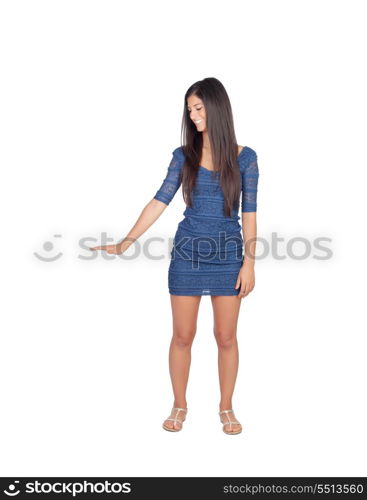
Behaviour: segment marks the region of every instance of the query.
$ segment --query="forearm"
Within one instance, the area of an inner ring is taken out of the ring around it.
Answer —
[[[144,208],[141,213],[133,227],[132,227],[128,233],[118,244],[121,245],[121,249],[124,251],[142,235],[160,216],[167,206],[167,205],[160,201],[153,198]]]
[[[250,266],[254,267],[255,263],[256,244],[257,230],[256,212],[242,212],[242,227],[244,246],[244,260],[243,265]]]

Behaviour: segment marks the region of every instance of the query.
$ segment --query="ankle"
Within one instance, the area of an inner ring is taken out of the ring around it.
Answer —
[[[220,403],[219,406],[219,411],[228,410],[232,409],[232,403],[230,402],[228,403]]]
[[[187,403],[186,401],[182,402],[183,401],[179,402],[175,401],[174,400],[173,407],[178,408],[188,409],[187,408]]]

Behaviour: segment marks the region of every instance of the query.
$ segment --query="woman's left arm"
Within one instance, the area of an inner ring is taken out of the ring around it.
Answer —
[[[252,291],[255,285],[255,274],[254,269],[255,261],[257,230],[257,222],[256,218],[257,208],[257,195],[259,175],[259,171],[257,157],[257,153],[249,147],[249,153],[245,160],[242,170],[242,227],[244,247],[244,260],[238,276],[235,288],[240,287],[239,297],[242,298]]]
[[[242,227],[244,246],[244,260],[238,276],[235,288],[241,287],[238,296],[242,298],[248,295],[253,289],[255,285],[255,272],[254,272],[256,248],[257,226],[256,212],[242,212]]]

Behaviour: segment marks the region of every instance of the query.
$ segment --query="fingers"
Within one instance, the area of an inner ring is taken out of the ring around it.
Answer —
[[[235,289],[238,289],[239,285],[240,286],[240,290],[237,297],[241,299],[247,296],[253,289],[255,285],[255,282],[253,278],[249,278],[245,275],[243,275],[239,274],[236,282]]]
[[[244,298],[245,297],[252,291],[254,287],[254,282],[253,284],[249,284],[243,283],[241,286],[241,287],[240,291],[238,295],[240,298]]]
[[[108,251],[108,248],[105,246],[98,246],[89,248],[91,250],[101,250]]]
[[[240,276],[238,278],[235,287],[236,290],[240,285],[241,287],[241,288],[238,294],[238,296],[241,300],[244,296],[245,284],[244,282],[243,285],[242,285]]]
[[[89,247],[90,250],[101,250],[105,251],[109,254],[115,254],[122,253],[118,251],[117,245],[102,245],[104,246]]]
[[[93,251],[98,250],[102,250],[107,251],[105,250],[109,251],[108,250],[106,246],[97,246],[95,247],[90,247],[89,249]]]
[[[244,292],[244,297],[248,295],[253,289],[254,287],[254,283],[250,285],[247,285]]]

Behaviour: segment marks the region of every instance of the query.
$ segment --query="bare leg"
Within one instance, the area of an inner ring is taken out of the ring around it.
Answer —
[[[173,407],[187,408],[186,392],[191,361],[191,347],[196,333],[198,312],[201,296],[182,296],[170,295],[172,312],[173,326],[173,332],[169,352],[169,368],[174,396],[174,400]],[[171,421],[164,421],[165,426],[171,428],[180,428],[182,424]],[[180,412],[178,415],[179,420],[183,420],[185,416],[185,412]],[[175,417],[177,412],[173,411],[169,417]]]
[[[219,410],[232,409],[232,398],[238,371],[239,357],[237,338],[236,336],[237,330],[237,324],[241,302],[237,296],[211,296],[214,316],[214,333],[218,348],[218,366],[221,398],[219,406]],[[236,431],[242,428],[240,424],[233,425],[231,430]],[[237,421],[233,413],[229,414],[231,421]],[[229,418],[224,414],[221,419],[223,423]],[[231,428],[229,425],[225,427],[227,431]]]

